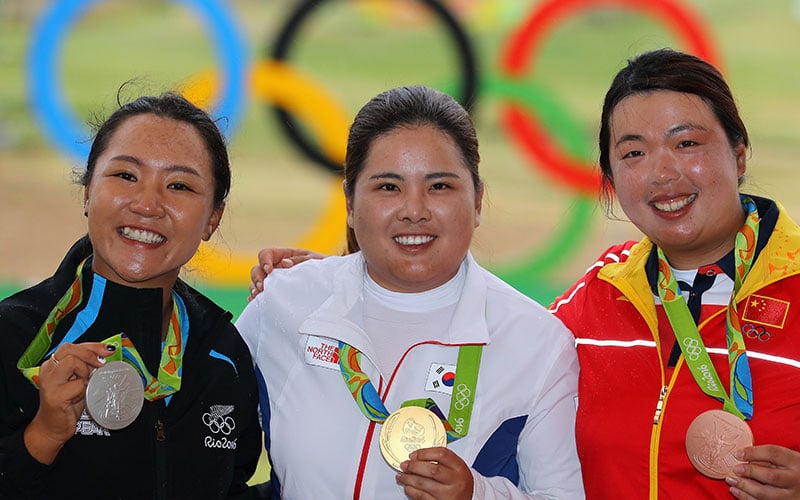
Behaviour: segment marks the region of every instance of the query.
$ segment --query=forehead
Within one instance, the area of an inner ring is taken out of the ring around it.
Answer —
[[[204,140],[197,128],[189,123],[155,115],[150,113],[132,115],[124,120],[111,135],[106,148],[101,157],[129,155],[139,159],[143,163],[150,163],[154,165],[173,164],[190,166],[204,173],[211,173],[211,158]]]
[[[431,125],[416,126],[396,128],[374,139],[369,148],[365,163],[364,168],[401,168],[411,166],[449,169],[458,167],[467,168],[464,164],[462,153],[450,134]]]
[[[626,128],[649,129],[669,128],[683,124],[701,124],[707,127],[713,127],[719,123],[710,105],[698,95],[664,90],[634,94],[626,97],[617,104],[610,116],[610,126],[615,133],[627,132]]]

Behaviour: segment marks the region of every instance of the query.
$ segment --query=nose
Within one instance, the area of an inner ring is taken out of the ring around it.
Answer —
[[[652,184],[661,185],[676,181],[682,175],[676,159],[671,151],[659,151],[652,154],[652,166],[650,170],[650,176]]]
[[[139,215],[146,217],[163,217],[165,213],[162,197],[158,190],[153,187],[142,186],[134,195],[130,207],[131,211]]]
[[[431,214],[428,205],[428,200],[424,193],[419,190],[413,190],[410,192],[406,192],[399,215],[402,220],[414,223],[430,220]]]

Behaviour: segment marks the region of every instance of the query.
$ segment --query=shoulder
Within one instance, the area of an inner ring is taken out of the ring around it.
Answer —
[[[265,292],[278,290],[282,291],[287,290],[289,291],[302,288],[309,289],[314,286],[330,287],[335,281],[361,272],[362,260],[360,253],[341,256],[332,256],[321,259],[314,259],[308,260],[287,269],[275,269],[264,281]]]
[[[190,318],[192,320],[196,322],[200,321],[205,324],[216,323],[221,318],[226,317],[228,324],[233,315],[224,309],[210,298],[201,292],[179,279],[176,283],[174,290],[183,300]]]
[[[478,269],[484,278],[486,286],[486,304],[485,309],[487,322],[492,336],[502,332],[504,336],[514,334],[528,339],[533,331],[537,335],[544,335],[559,339],[566,345],[570,345],[573,340],[572,336],[561,321],[548,312],[545,307],[533,299],[522,293],[492,273],[478,266]]]
[[[606,266],[625,263],[628,259],[634,246],[641,242],[630,240],[623,243],[614,245],[603,251],[600,255],[586,270],[583,276],[579,279],[564,292],[555,299],[547,309],[552,313],[558,315],[562,308],[567,308],[571,304],[578,303],[581,295],[586,293],[587,286],[597,279],[598,273]]]

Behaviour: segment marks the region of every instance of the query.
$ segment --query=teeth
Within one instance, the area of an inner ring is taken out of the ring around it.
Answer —
[[[418,245],[422,244],[427,243],[434,240],[436,238],[433,236],[398,236],[393,238],[396,242],[402,245]]]
[[[663,202],[654,202],[653,206],[659,210],[669,212],[676,211],[684,207],[693,202],[696,198],[696,194],[693,194],[679,201],[674,201],[665,203]]]
[[[122,227],[121,233],[128,238],[140,242],[151,244],[161,243],[166,240],[164,237],[156,233],[148,231],[129,228],[131,227]]]

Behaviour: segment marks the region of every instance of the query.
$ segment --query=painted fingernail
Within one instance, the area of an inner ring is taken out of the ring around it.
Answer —
[[[97,361],[103,364],[107,363],[105,358],[101,356],[97,356]]]
[[[116,345],[112,344],[106,344],[105,347],[108,351],[112,352],[116,351]]]

